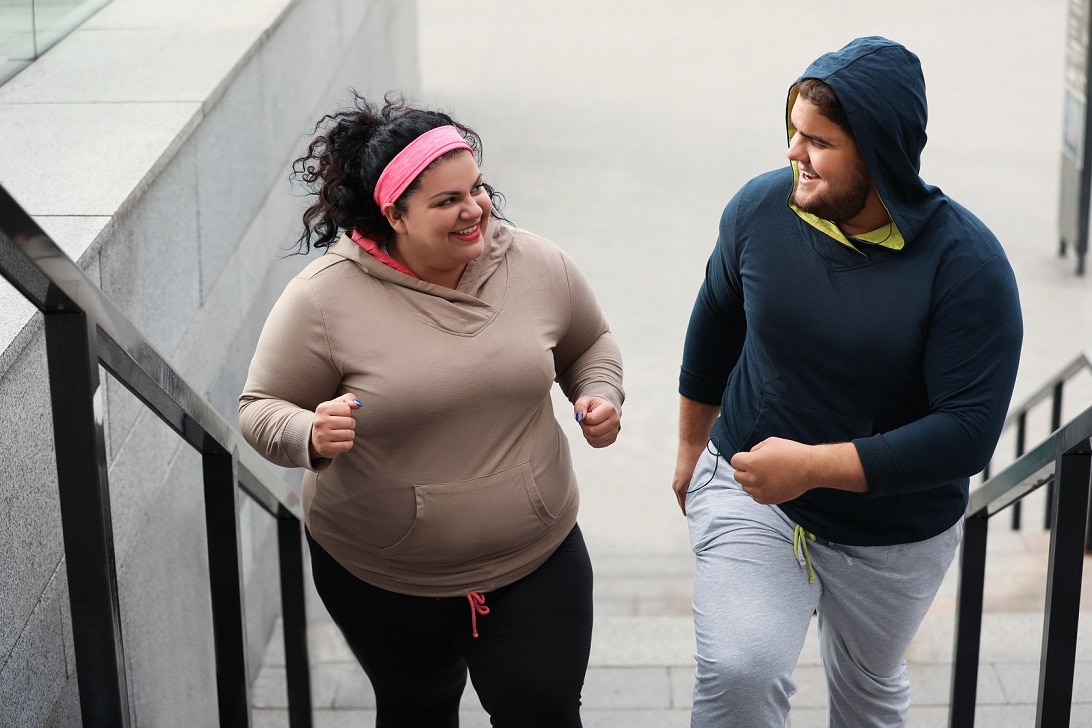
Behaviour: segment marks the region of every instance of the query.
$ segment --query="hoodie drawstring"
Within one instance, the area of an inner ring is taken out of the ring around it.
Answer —
[[[488,615],[491,609],[485,605],[485,594],[478,592],[471,592],[466,595],[470,606],[471,615],[472,635],[476,640],[479,636],[477,628],[477,615]]]
[[[809,584],[815,583],[815,573],[811,563],[807,544],[808,540],[816,541],[816,536],[797,524],[794,530],[793,543],[793,552],[798,562],[801,569],[807,568],[809,576]]]

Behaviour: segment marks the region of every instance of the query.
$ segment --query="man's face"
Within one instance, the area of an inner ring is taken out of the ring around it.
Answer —
[[[871,177],[854,141],[840,126],[821,114],[817,106],[798,96],[789,115],[796,131],[790,142],[787,157],[798,165],[798,177],[792,200],[802,210],[836,223],[846,234],[858,234],[870,231],[872,227],[860,229],[866,207],[873,192]]]

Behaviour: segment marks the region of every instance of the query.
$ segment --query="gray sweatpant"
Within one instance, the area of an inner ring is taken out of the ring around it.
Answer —
[[[904,656],[952,561],[963,532],[962,520],[940,535],[922,542],[878,547],[856,547],[807,541],[807,557],[793,554],[796,525],[777,507],[757,504],[735,481],[733,468],[710,445],[697,464],[685,503],[692,544],[697,559],[693,607],[697,645],[697,662],[691,728],[784,728],[796,686],[791,677],[802,648],[812,615],[817,612],[821,654],[828,685],[829,727],[834,728],[891,728],[905,726],[909,704],[909,683]],[[809,560],[816,579],[809,584]]]

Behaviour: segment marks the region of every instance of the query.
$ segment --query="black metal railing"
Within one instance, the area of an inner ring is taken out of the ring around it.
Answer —
[[[1018,404],[1010,408],[1010,412],[1004,424],[1003,433],[1014,429],[1014,454],[1017,459],[1025,454],[1030,413],[1049,398],[1051,403],[1049,432],[1054,432],[1061,426],[1063,413],[1063,396],[1066,384],[1079,374],[1092,372],[1092,360],[1087,353],[1081,353],[1038,389]],[[1011,526],[1014,531],[1020,529],[1022,524],[1022,502],[1018,500],[1012,505],[1011,516]],[[1043,521],[1043,529],[1051,528],[1051,511],[1049,507],[1044,510]],[[1050,504],[1053,494],[1053,483],[1047,483],[1045,496],[1046,502]],[[1092,528],[1090,528],[1086,539],[1086,548],[1092,549]],[[982,473],[983,480],[988,480],[990,475],[990,465]]]
[[[1051,490],[1048,512],[1052,525],[1047,570],[1046,595],[1035,726],[1039,728],[1070,725],[1078,621],[1085,550],[1086,525],[1090,515],[1089,493],[1092,488],[1092,408],[1089,408],[972,492],[965,523],[965,534],[961,548],[949,724],[953,728],[965,728],[974,724],[983,612],[988,519],[1045,485]]]
[[[221,727],[239,728],[252,725],[237,500],[242,491],[276,519],[290,727],[309,728],[312,722],[307,646],[300,504],[298,496],[198,393],[189,387],[117,307],[41,229],[7,192],[0,186],[0,273],[43,313],[53,420],[59,496],[81,712],[85,728],[115,728],[131,726],[111,517],[107,463],[101,408],[97,408],[100,363],[144,404],[202,455],[218,711]]]

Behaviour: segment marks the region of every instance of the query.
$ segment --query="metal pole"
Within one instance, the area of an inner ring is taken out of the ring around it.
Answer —
[[[1086,440],[1081,452],[1062,454],[1057,460],[1055,497],[1052,505],[1055,526],[1051,538],[1036,720],[1037,728],[1069,725],[1070,720],[1084,556],[1085,515],[1088,507],[1092,469],[1092,457]]]
[[[1026,445],[1026,432],[1027,410],[1022,410],[1019,415],[1017,421],[1016,448],[1015,456],[1017,460],[1024,454]],[[1021,526],[1021,512],[1022,500],[1017,500],[1012,507],[1012,530],[1019,530]]]
[[[1052,397],[1051,433],[1056,432],[1061,426],[1063,389],[1064,381],[1059,381],[1054,385]],[[1044,513],[1044,529],[1049,530],[1052,524],[1052,509],[1051,505],[1054,500],[1055,481],[1053,479],[1046,485],[1046,497],[1047,507]]]
[[[220,728],[248,728],[251,724],[243,579],[240,566],[241,562],[235,465],[233,456],[211,442],[209,451],[203,453],[204,487],[210,580]]]
[[[307,627],[305,603],[305,580],[302,553],[301,523],[293,514],[284,514],[277,518],[283,629],[285,656],[289,722],[290,728],[312,728],[312,710],[307,639]]]
[[[45,330],[60,505],[80,704],[84,728],[127,728],[131,724],[119,602],[100,391],[94,333],[82,312],[45,314]]]
[[[966,518],[964,536],[961,547],[959,588],[957,594],[955,633],[949,720],[949,728],[963,728],[974,725],[983,610],[988,518],[984,514]]]

